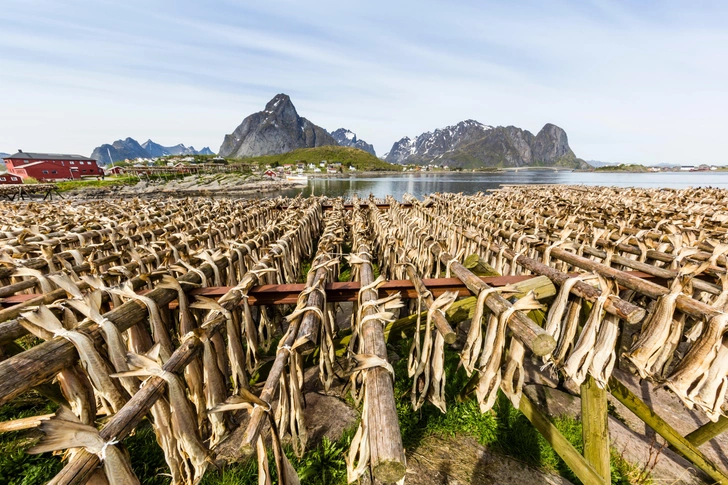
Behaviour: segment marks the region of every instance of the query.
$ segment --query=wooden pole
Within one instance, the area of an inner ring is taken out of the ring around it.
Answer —
[[[340,252],[340,240],[334,231],[343,229],[343,215],[341,209],[337,207],[336,212],[328,213],[326,218],[327,224],[324,229],[324,233],[320,239],[316,257],[312,260],[312,266],[323,264],[334,259],[333,253]],[[305,342],[298,347],[300,353],[305,355],[313,351],[317,346],[322,322],[317,312],[311,310],[303,314],[298,339],[304,338]],[[324,295],[319,291],[313,291],[308,298],[308,306],[319,308],[324,312],[328,311],[324,306]],[[321,267],[316,272],[310,283],[320,282],[321,287],[330,280],[331,268]]]
[[[726,431],[728,431],[728,417],[721,415],[717,421],[713,422],[712,421],[700,427],[686,436],[685,439],[693,445],[697,447],[703,444]]]
[[[0,433],[10,432],[33,428],[39,426],[44,421],[52,418],[55,414],[46,414],[48,415],[33,416],[4,422],[0,422]]]
[[[660,435],[681,454],[697,467],[702,470],[718,483],[728,485],[728,476],[691,443],[666,422],[612,375],[609,380],[608,386],[610,393],[614,396],[632,412]]]
[[[372,367],[365,372],[365,391],[368,397],[368,419],[371,468],[374,477],[386,483],[394,483],[403,478],[406,472],[405,458],[393,389],[393,379],[389,371],[381,367]],[[383,323],[378,319],[370,319],[361,326],[361,353],[377,356],[387,362],[388,358]],[[354,242],[355,254],[365,262],[359,265],[359,278],[363,287],[371,284],[374,280],[369,254],[371,249],[359,232],[364,230],[365,220],[355,205],[354,212],[354,224],[359,226],[354,228]],[[379,299],[377,289],[369,289],[362,292],[361,298],[362,304]],[[362,319],[376,313],[376,307],[368,305],[362,310]]]
[[[657,298],[670,292],[667,288],[627,273],[558,248],[552,248],[551,256],[586,270],[595,272],[607,278],[613,279],[622,286],[652,298]],[[720,311],[687,295],[679,294],[676,300],[676,308],[694,318],[711,318],[721,313]],[[543,245],[536,248],[544,251],[547,246]]]
[[[592,376],[588,376],[581,386],[582,433],[585,459],[602,478],[602,483],[606,484],[611,483],[610,456],[608,425],[607,396],[606,390],[600,388]]]
[[[567,440],[547,417],[541,413],[525,394],[520,399],[519,409],[540,433],[577,477],[586,485],[601,485],[605,483],[603,478],[585,459],[573,445]]]

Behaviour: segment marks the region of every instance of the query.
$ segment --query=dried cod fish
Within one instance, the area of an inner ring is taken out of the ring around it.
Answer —
[[[55,337],[62,337],[72,343],[78,352],[80,361],[98,394],[103,398],[102,402],[109,405],[109,414],[115,413],[126,403],[126,399],[109,376],[109,370],[107,364],[95,349],[93,341],[86,335],[77,331],[65,329],[61,323],[45,305],[41,305],[36,311],[23,313],[21,323],[29,332],[44,340],[48,340]]]
[[[504,393],[511,401],[517,410],[519,408],[523,385],[525,376],[523,366],[523,359],[525,355],[525,348],[522,342],[516,337],[512,336],[500,386]],[[535,297],[534,292],[530,292],[526,296],[514,304],[518,311],[523,311],[542,310],[545,308]]]
[[[26,451],[30,454],[36,454],[75,448],[81,448],[98,456],[103,465],[106,477],[111,485],[136,485],[140,483],[132,470],[128,456],[119,449],[114,441],[104,441],[96,428],[82,423],[78,419],[71,411],[61,406],[53,419],[42,422],[39,428],[43,434],[40,442]]]
[[[129,365],[133,370],[115,374],[114,377],[141,376],[154,376],[162,378],[167,384],[172,421],[172,429],[181,455],[190,461],[193,469],[190,479],[190,483],[199,483],[208,465],[208,451],[202,442],[197,429],[195,416],[190,407],[183,384],[178,376],[163,369],[158,360],[160,352],[160,344],[156,344],[146,355],[131,353],[127,354]]]
[[[692,276],[681,270],[680,274],[676,277],[671,286],[669,293],[660,297],[655,306],[653,313],[643,325],[639,338],[635,341],[630,350],[625,356],[629,360],[634,364],[642,378],[648,378],[660,370],[656,365],[672,333],[678,330],[673,322],[673,315],[675,311],[677,297],[682,293]]]

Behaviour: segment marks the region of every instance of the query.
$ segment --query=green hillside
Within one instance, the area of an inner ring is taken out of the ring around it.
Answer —
[[[320,147],[299,149],[282,154],[245,158],[244,162],[255,163],[262,167],[266,165],[276,166],[299,163],[313,163],[317,165],[324,159],[329,163],[340,162],[346,167],[353,166],[359,171],[383,171],[390,170],[401,171],[401,167],[381,160],[365,151],[349,147],[335,146],[324,146]]]

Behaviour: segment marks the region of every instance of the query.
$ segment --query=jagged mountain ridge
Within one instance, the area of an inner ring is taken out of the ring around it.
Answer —
[[[363,140],[357,138],[356,134],[350,130],[344,128],[340,128],[329,133],[336,141],[339,145],[351,147],[360,149],[372,154],[372,155],[377,156],[373,146],[373,145],[367,143]]]
[[[339,145],[336,141],[326,130],[299,116],[289,96],[285,94],[278,94],[269,101],[264,110],[250,115],[230,134],[226,135],[219,151],[220,156],[238,158],[285,153],[300,148],[310,148],[331,145]]]
[[[410,160],[419,159],[426,159],[433,160],[454,149],[484,136],[492,127],[473,120],[465,120],[455,125],[446,127],[442,129],[437,129],[433,132],[426,132],[412,139],[405,137],[394,143],[392,149],[384,155],[384,159],[391,163],[418,163]]]
[[[554,124],[546,124],[536,136],[526,130],[512,126],[488,126],[474,120],[466,120],[455,125],[422,134],[412,139],[405,137],[394,143],[392,148],[383,158],[390,163],[423,165],[430,163],[443,164],[452,167],[474,168],[487,167],[559,166],[578,168],[590,168],[586,162],[577,158],[569,147],[566,132]]]
[[[104,144],[94,149],[91,156],[102,164],[108,164],[114,162],[122,161],[126,159],[149,158],[153,158],[172,155],[215,155],[208,146],[199,151],[192,146],[186,147],[183,143],[170,147],[165,147],[154,142],[150,139],[141,144],[132,138],[128,137],[123,140],[118,140],[111,144]]]

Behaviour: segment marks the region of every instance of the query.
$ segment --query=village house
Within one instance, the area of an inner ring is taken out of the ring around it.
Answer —
[[[105,175],[119,175],[125,173],[125,171],[123,167],[115,166],[114,167],[105,169],[104,171]]]
[[[7,173],[3,173],[1,174],[0,175],[0,185],[21,184],[23,183],[22,179],[19,176],[13,175]]]
[[[4,159],[9,173],[23,178],[33,177],[39,180],[78,179],[85,176],[99,176],[103,174],[102,169],[98,167],[96,160],[78,155],[31,153],[21,151]]]

